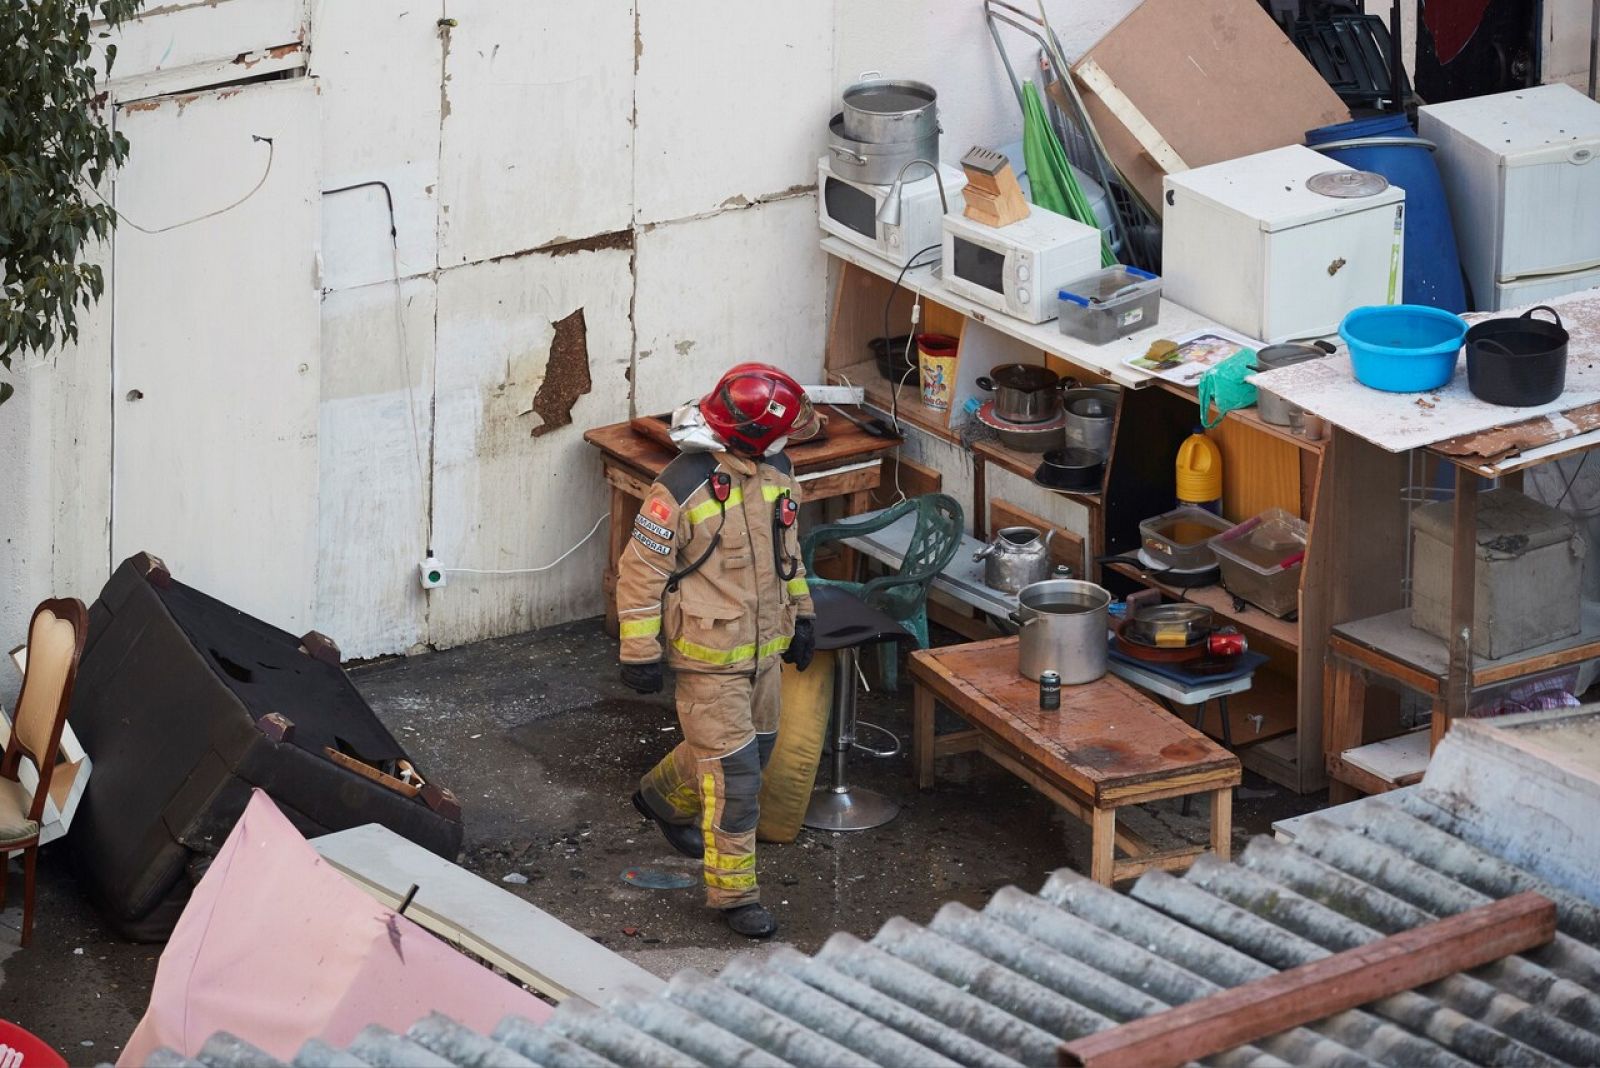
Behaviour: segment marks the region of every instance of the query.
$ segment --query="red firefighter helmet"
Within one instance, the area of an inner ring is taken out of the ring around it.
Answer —
[[[732,448],[753,455],[763,455],[774,442],[786,437],[803,437],[816,426],[816,414],[802,387],[786,372],[767,364],[743,363],[728,370],[698,405],[709,427]]]

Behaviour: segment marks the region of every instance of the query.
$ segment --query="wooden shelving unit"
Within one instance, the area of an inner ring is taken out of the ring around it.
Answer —
[[[996,441],[985,440],[975,443],[973,451],[986,461],[1021,477],[1031,479],[1042,462],[1042,457],[1038,454],[1025,453],[1002,446]],[[1051,488],[1051,492],[1092,509],[1098,509],[1102,504],[1103,492],[1070,491]]]
[[[1277,618],[1258,608],[1248,605],[1242,611],[1234,609],[1234,597],[1220,585],[1186,589],[1165,584],[1131,564],[1111,562],[1105,568],[1150,588],[1155,589],[1171,600],[1186,601],[1210,608],[1217,619],[1237,626],[1249,636],[1264,637],[1287,650],[1298,651],[1301,643],[1298,623]]]
[[[1184,591],[1166,587],[1130,568],[1109,567],[1103,575],[1094,561],[1138,546],[1138,523],[1175,506],[1174,459],[1179,445],[1200,422],[1196,394],[1135,369],[1125,362],[1158,339],[1216,327],[1210,320],[1163,300],[1157,326],[1100,347],[1061,334],[1056,323],[1027,324],[990,310],[946,289],[930,266],[908,271],[899,290],[892,285],[898,269],[838,239],[824,238],[821,247],[841,263],[825,362],[829,380],[864,387],[869,405],[886,412],[894,408],[903,426],[958,445],[968,416],[961,407],[968,397],[986,398],[974,380],[1004,361],[1038,363],[1086,382],[1111,382],[1124,387],[1101,490],[1089,493],[1051,492],[1072,505],[1073,535],[1082,538],[1090,577],[1159,588],[1167,597],[1210,605],[1221,619],[1238,625],[1272,660],[1256,674],[1252,690],[1230,698],[1231,730],[1244,765],[1302,793],[1318,789],[1327,781],[1322,750],[1322,644],[1301,640],[1307,624],[1282,621],[1254,607],[1235,611],[1231,595],[1218,587]],[[1273,505],[1310,519],[1320,513],[1319,488],[1331,442],[1313,441],[1261,421],[1253,410],[1230,413],[1210,432],[1224,454],[1224,515],[1242,521]],[[917,296],[923,301],[922,328],[960,338],[955,401],[948,413],[922,406],[914,374],[894,398],[891,384],[879,371],[866,343],[883,334],[886,303],[892,331],[905,331]],[[1011,450],[992,440],[980,440],[967,449],[973,465],[972,500],[964,500],[977,535],[984,536],[987,508],[999,492],[985,477],[990,468],[1030,482],[1041,457]],[[1311,562],[1317,553],[1315,530],[1303,574],[1323,575]],[[1220,738],[1220,725],[1213,708],[1205,730]],[[1050,519],[1059,531],[1068,529],[1062,519]]]
[[[863,388],[867,404],[919,429],[952,440],[956,439],[949,428],[949,412],[929,408],[922,402],[920,389],[914,373],[896,394],[895,386],[882,376],[875,360],[870,360],[838,369],[829,368],[828,375],[831,384],[846,384]]]

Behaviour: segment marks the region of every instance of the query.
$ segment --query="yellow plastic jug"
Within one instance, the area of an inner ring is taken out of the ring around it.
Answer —
[[[1198,429],[1180,445],[1176,460],[1176,496],[1179,502],[1187,504],[1207,505],[1220,500],[1222,496],[1222,459],[1217,444]]]

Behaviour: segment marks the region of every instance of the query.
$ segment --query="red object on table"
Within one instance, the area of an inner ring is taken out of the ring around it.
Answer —
[[[8,1021],[0,1020],[0,1064],[16,1068],[67,1068],[68,1062],[48,1044],[23,1028]]]

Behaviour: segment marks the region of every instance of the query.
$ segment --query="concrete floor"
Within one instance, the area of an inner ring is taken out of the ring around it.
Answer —
[[[355,668],[356,685],[426,773],[455,790],[463,805],[467,832],[462,863],[662,977],[689,966],[713,973],[733,954],[753,949],[704,908],[701,888],[648,891],[622,881],[623,871],[642,866],[697,876],[697,864],[673,852],[627,801],[638,779],[676,740],[675,717],[667,695],[640,698],[616,681],[615,646],[592,620],[435,654]],[[884,760],[857,753],[852,778],[903,803],[900,817],[880,829],[851,835],[804,831],[792,845],[761,845],[758,855],[763,895],[782,923],[777,941],[811,953],[836,930],[866,937],[895,914],[925,920],[949,899],[980,906],[996,889],[1011,883],[1035,890],[1055,867],[1088,868],[1088,831],[1032,790],[974,753],[941,761],[939,785],[921,793],[912,787],[906,753]],[[11,909],[1,914],[0,1015],[32,1029],[77,1061],[113,1058],[143,1011],[160,947],[127,944],[109,933],[79,893],[64,857],[48,847],[43,853],[35,943],[26,951],[15,950],[20,872],[13,862]],[[1266,831],[1272,822],[1325,804],[1325,795],[1298,797],[1248,775],[1235,801],[1235,841]],[[1183,818],[1176,799],[1133,811],[1129,823],[1160,846],[1205,837],[1205,805]],[[909,699],[863,696],[860,718],[886,726],[907,744],[910,730]],[[529,880],[522,885],[501,882],[513,872]]]

